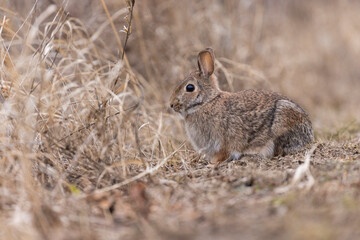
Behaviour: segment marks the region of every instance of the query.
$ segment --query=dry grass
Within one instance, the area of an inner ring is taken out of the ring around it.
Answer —
[[[360,108],[360,71],[357,63],[360,58],[360,4],[353,1],[314,1],[308,4],[293,0],[281,1],[200,1],[152,0],[136,2],[130,28],[122,28],[130,24],[129,1],[100,0],[96,1],[0,0],[0,76],[1,80],[0,111],[0,239],[184,239],[233,239],[241,235],[243,239],[354,239],[359,236],[360,190]],[[304,162],[305,150],[294,155],[270,160],[252,159],[224,164],[216,171],[186,143],[181,121],[168,108],[169,92],[175,83],[195,67],[196,52],[208,46],[214,47],[218,58],[217,71],[222,88],[233,91],[248,88],[267,88],[281,92],[296,100],[308,110],[313,120],[318,144],[310,161],[306,157],[306,175],[315,177],[309,188],[291,187],[281,194],[277,190],[292,183],[296,168]],[[122,61],[122,55],[127,29],[131,30]]]

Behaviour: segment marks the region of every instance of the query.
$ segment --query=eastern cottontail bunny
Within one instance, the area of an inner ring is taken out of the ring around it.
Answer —
[[[219,89],[217,80],[213,73],[215,57],[212,49],[208,48],[198,53],[198,70],[189,74],[173,91],[170,101],[170,106],[184,118],[186,132],[194,148],[199,152],[203,154],[213,163],[218,163],[228,159],[238,159],[247,154],[257,154],[263,157],[269,158],[276,155],[285,155],[299,150],[314,140],[311,122],[305,111],[298,105],[291,100],[277,93],[261,90],[246,90],[235,93],[226,92]]]

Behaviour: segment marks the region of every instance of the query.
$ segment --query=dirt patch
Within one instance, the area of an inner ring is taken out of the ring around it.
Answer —
[[[328,142],[319,144],[312,157],[310,170],[315,179],[315,184],[311,189],[307,190],[295,188],[281,194],[276,192],[277,188],[290,184],[295,169],[303,163],[305,150],[294,155],[276,158],[269,160],[255,158],[224,163],[214,170],[213,166],[202,160],[195,160],[186,165],[186,170],[178,170],[168,167],[148,178],[128,186],[126,191],[130,192],[127,202],[131,208],[132,224],[124,227],[124,222],[116,215],[118,204],[113,211],[114,222],[100,227],[96,226],[94,231],[101,233],[106,226],[116,233],[122,233],[130,239],[148,237],[164,239],[236,239],[240,236],[245,239],[353,239],[360,236],[359,223],[360,203],[360,162],[359,143],[358,138],[348,142]],[[135,191],[143,193],[130,194]],[[92,208],[99,207],[93,204]]]

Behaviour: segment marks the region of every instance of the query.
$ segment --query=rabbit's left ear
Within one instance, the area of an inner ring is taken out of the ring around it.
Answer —
[[[214,70],[215,58],[213,50],[210,48],[206,48],[205,50],[201,51],[198,55],[198,65],[199,69],[203,75],[207,78],[213,74]]]

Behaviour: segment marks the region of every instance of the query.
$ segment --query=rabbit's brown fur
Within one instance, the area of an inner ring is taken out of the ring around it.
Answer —
[[[267,158],[276,155],[284,155],[297,151],[314,140],[310,119],[304,110],[298,105],[289,99],[277,93],[261,90],[246,90],[235,93],[231,93],[220,90],[216,78],[213,74],[214,68],[214,55],[212,49],[207,49],[199,53],[198,60],[199,70],[191,73],[176,87],[170,100],[172,109],[181,114],[185,121],[186,132],[194,148],[199,152],[204,154],[214,162],[220,162],[232,158],[238,159],[245,154],[257,154]]]

